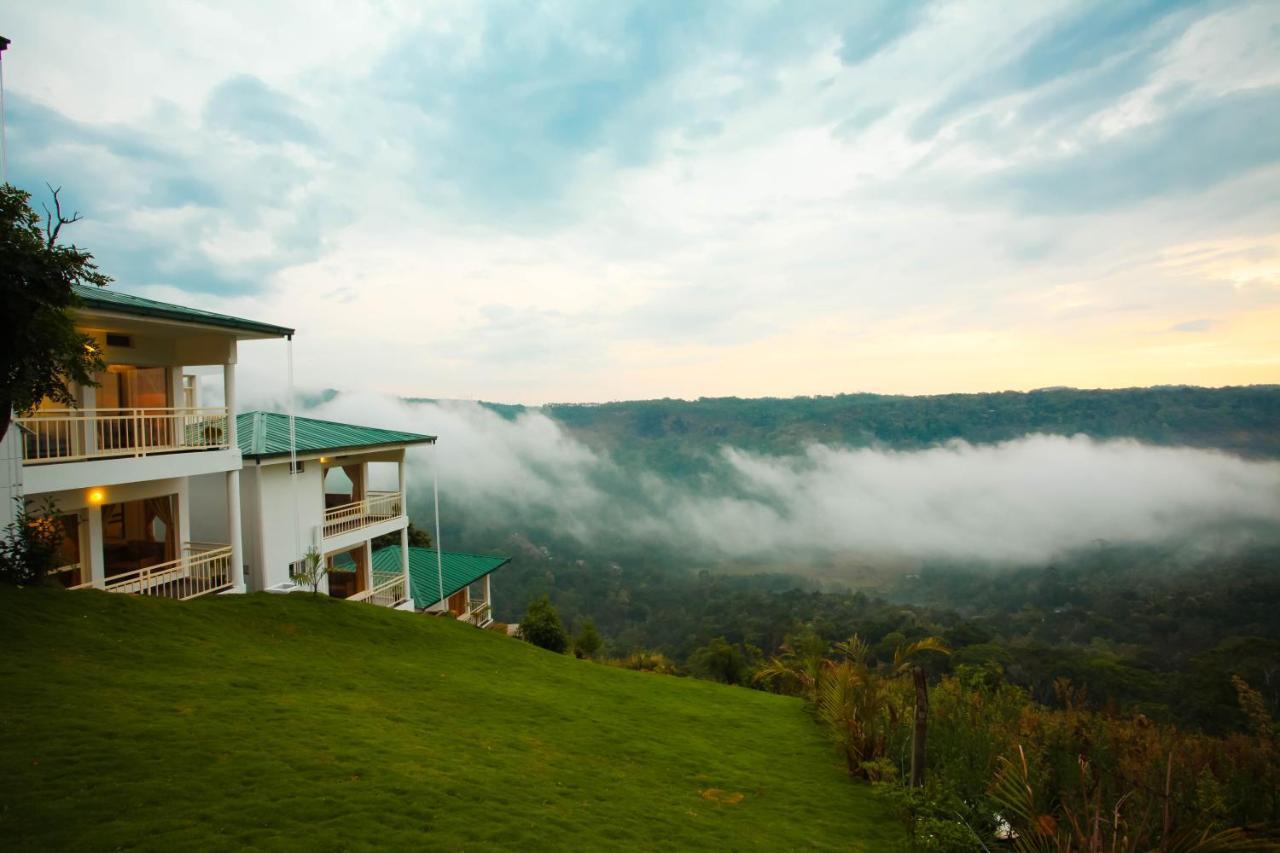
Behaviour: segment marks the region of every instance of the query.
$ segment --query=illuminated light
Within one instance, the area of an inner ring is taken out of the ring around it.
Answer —
[[[327,457],[326,457],[321,456],[319,460],[321,464],[323,464],[327,462]]]
[[[90,504],[99,505],[105,501],[105,492],[101,489],[96,488],[90,490],[88,494],[88,500]]]

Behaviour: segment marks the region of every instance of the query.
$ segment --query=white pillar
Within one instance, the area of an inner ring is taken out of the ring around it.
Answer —
[[[96,449],[96,421],[92,416],[82,421],[82,434],[79,438],[83,445],[83,452],[89,456],[93,456]],[[80,387],[81,405],[83,409],[92,410],[96,408],[96,387],[89,385]]]
[[[226,472],[226,479],[229,537],[229,543],[231,548],[230,569],[231,592],[238,593],[246,592],[243,571],[243,554],[240,497],[239,470]]]
[[[103,588],[105,580],[105,562],[102,519],[102,511],[100,506],[90,506],[86,509],[88,530],[87,560],[88,576],[86,580],[90,581],[95,588]]]
[[[362,547],[364,555],[364,564],[361,570],[364,574],[364,590],[370,590],[373,588],[372,567],[372,553],[371,540],[365,540]]]
[[[409,539],[406,525],[400,532],[400,541],[401,567],[404,578],[405,590],[406,599],[412,600],[410,570],[409,569]],[[402,477],[402,490],[403,488],[403,475]]]
[[[175,366],[167,368],[167,373],[169,380],[169,396],[172,408],[180,409],[185,407],[184,390],[184,378],[182,366]]]
[[[484,592],[485,602],[488,606],[489,610],[488,611],[489,618],[493,618],[493,609],[491,591],[491,574],[486,574],[484,578]]]
[[[407,515],[406,475],[405,452],[402,449],[398,463],[398,489],[400,496],[401,510],[402,514]]]
[[[229,345],[228,361],[223,365],[224,379],[224,402],[227,412],[227,436],[230,447],[234,449],[238,447],[237,441],[235,368],[237,357],[236,341],[232,340]]]

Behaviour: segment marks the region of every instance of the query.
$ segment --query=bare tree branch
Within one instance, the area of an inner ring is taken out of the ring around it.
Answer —
[[[61,186],[55,189],[51,185],[46,184],[52,195],[54,206],[54,211],[50,211],[47,205],[41,203],[46,213],[46,223],[45,228],[48,248],[52,248],[55,244],[61,229],[64,225],[71,224],[82,219],[78,211],[73,212],[70,218],[63,217],[59,195]]]

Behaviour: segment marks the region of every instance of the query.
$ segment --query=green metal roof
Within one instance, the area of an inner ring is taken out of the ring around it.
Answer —
[[[439,567],[435,550],[421,547],[409,547],[410,588],[415,608],[424,609],[459,591],[510,562],[511,558],[453,552],[442,552]],[[381,573],[395,573],[401,570],[400,546],[386,546],[372,553],[373,571]],[[445,593],[441,595],[439,577],[442,566]]]
[[[121,292],[117,290],[79,285],[73,285],[74,292],[86,308],[108,311],[137,316],[154,317],[248,332],[276,337],[293,335],[294,329],[158,301]]]
[[[333,452],[377,446],[428,443],[435,443],[435,436],[354,425],[303,417],[294,417],[297,453]],[[280,413],[256,411],[237,415],[237,437],[242,456],[250,458],[264,458],[290,455],[288,416]]]

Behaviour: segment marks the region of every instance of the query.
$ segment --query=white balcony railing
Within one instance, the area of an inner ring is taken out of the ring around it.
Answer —
[[[466,621],[480,627],[484,627],[492,623],[491,608],[489,602],[471,597],[468,601],[468,609],[466,613],[458,617],[461,620]]]
[[[402,493],[398,492],[371,492],[363,499],[326,510],[323,525],[323,537],[328,538],[402,516],[404,512],[404,502]]]
[[[389,607],[395,607],[407,600],[407,595],[404,575],[399,573],[393,574],[374,573],[373,578],[373,586],[369,589],[355,594],[347,598],[348,601],[363,601],[380,606]]]
[[[71,461],[101,458],[135,456],[193,450],[224,449],[228,447],[227,408],[206,408],[75,409],[39,411],[32,415],[14,419],[22,434],[24,461],[29,464]]]
[[[231,588],[231,547],[222,545],[205,543],[187,543],[182,557],[172,561],[142,568],[107,578],[102,588],[108,591],[184,600]]]

